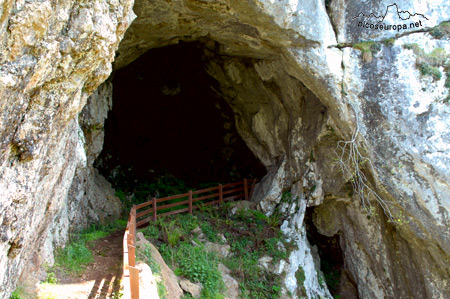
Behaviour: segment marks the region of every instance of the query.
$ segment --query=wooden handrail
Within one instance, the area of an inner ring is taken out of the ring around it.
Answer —
[[[256,183],[256,179],[244,179],[244,181],[224,185],[220,184],[218,186],[171,196],[163,198],[152,198],[152,200],[136,205],[132,206],[123,239],[123,274],[125,298],[135,299],[139,299],[139,271],[136,267],[135,261],[136,229],[152,220],[156,222],[158,216],[172,215],[185,212],[192,214],[194,209],[199,209],[198,205],[193,204],[203,200],[210,200],[202,204],[205,206],[222,203],[226,201],[241,198],[248,200],[252,196],[254,187]],[[159,214],[157,212],[165,209],[184,205],[188,207]],[[170,200],[183,198],[184,196],[188,199],[179,202],[162,205],[157,204]],[[192,196],[208,192],[217,191],[217,193],[196,197]],[[152,213],[151,218],[147,218],[139,221],[136,219]],[[137,213],[137,210],[145,208],[151,206],[150,209]],[[229,190],[228,189],[235,186],[239,187]],[[244,191],[244,193],[235,194],[234,193]],[[229,194],[234,194],[230,196],[223,198]],[[251,185],[249,192],[249,184]],[[217,198],[215,201],[211,199]]]
[[[124,291],[125,298],[139,299],[139,271],[136,267],[135,260],[135,254],[136,232],[137,227],[136,222],[136,206],[132,206],[124,235],[123,242],[123,269]]]

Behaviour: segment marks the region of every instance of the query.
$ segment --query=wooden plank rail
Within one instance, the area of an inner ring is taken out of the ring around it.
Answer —
[[[152,221],[156,222],[158,217],[172,215],[185,212],[192,214],[194,209],[199,209],[200,205],[205,206],[216,204],[221,204],[224,202],[237,199],[243,199],[248,200],[252,195],[256,183],[256,179],[245,180],[225,185],[220,184],[217,186],[195,191],[190,191],[186,193],[160,198],[153,197],[151,200],[137,205],[133,205],[131,209],[123,240],[123,270],[124,298],[139,299],[139,271],[135,263],[136,229],[139,227]],[[184,207],[179,209],[160,213],[157,212],[176,207]],[[164,202],[172,200],[182,199],[187,198],[177,202],[164,204]],[[143,217],[150,214],[151,216],[138,221],[138,219]],[[138,213],[137,210],[150,207],[147,209]],[[214,191],[218,193],[206,194]]]

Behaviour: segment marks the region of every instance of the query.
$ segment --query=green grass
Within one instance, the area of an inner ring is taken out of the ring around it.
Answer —
[[[67,272],[73,274],[79,274],[85,270],[87,265],[93,261],[93,257],[92,252],[88,249],[83,241],[78,241],[67,244],[65,248],[57,250],[55,259],[56,265],[60,267]]]
[[[98,239],[104,238],[113,232],[119,229],[124,229],[126,226],[126,221],[122,220],[118,220],[107,225],[93,225],[87,229],[78,232],[71,235],[69,243],[63,248],[57,249],[55,255],[55,266],[60,268],[64,271],[73,274],[81,274],[94,259],[91,250],[87,247]]]
[[[96,240],[107,237],[110,233],[106,231],[97,230],[97,231],[90,232],[83,235],[83,238],[86,243],[90,243]]]

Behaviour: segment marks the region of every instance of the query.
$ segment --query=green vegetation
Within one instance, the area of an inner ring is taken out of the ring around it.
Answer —
[[[46,278],[45,283],[52,284],[57,284],[59,281],[56,276],[54,272],[48,272]]]
[[[74,274],[78,274],[84,271],[87,265],[93,261],[92,253],[86,246],[85,242],[81,241],[75,241],[68,244],[65,248],[57,250],[55,262],[57,264],[55,265],[60,267],[67,272]]]
[[[18,290],[16,290],[11,294],[10,299],[23,299],[23,298]]]
[[[372,61],[373,56],[372,55],[380,51],[381,49],[381,44],[380,42],[368,41],[361,41],[363,42],[356,43],[352,45],[353,48],[358,50],[362,52],[362,57],[364,62],[368,63]]]
[[[433,28],[430,32],[430,33],[433,37],[437,39],[448,38],[450,37],[450,22],[444,22],[439,25]]]
[[[449,68],[448,60],[449,56],[443,48],[438,48],[427,54],[416,42],[412,44],[407,44],[403,45],[404,48],[412,50],[416,56],[416,67],[420,70],[421,75],[426,76],[430,76],[436,81],[442,79],[442,73],[439,69],[439,67],[444,67],[444,68],[448,74],[448,66]],[[450,87],[450,82],[448,84]]]
[[[78,274],[84,271],[87,265],[93,261],[93,256],[91,250],[87,247],[94,241],[106,237],[112,232],[118,229],[124,229],[126,226],[126,221],[122,220],[119,220],[111,224],[104,226],[92,225],[90,228],[71,235],[69,243],[63,248],[57,249],[55,256],[55,266],[66,272],[73,274]]]
[[[302,286],[303,285],[306,278],[305,275],[305,273],[302,267],[299,266],[298,270],[296,271],[295,276],[297,280],[297,284],[298,286]]]
[[[379,51],[381,47],[379,43],[372,41],[364,41],[357,43],[353,44],[353,48],[359,50],[364,53],[365,52],[375,53]]]
[[[178,274],[194,282],[199,282],[203,284],[202,298],[221,298],[224,288],[223,282],[217,264],[222,263],[231,270],[231,274],[239,283],[242,298],[278,298],[281,294],[280,277],[261,268],[258,260],[265,255],[273,258],[271,264],[276,264],[282,259],[286,259],[288,250],[292,249],[292,245],[284,242],[279,228],[280,220],[279,214],[269,217],[256,210],[243,208],[231,215],[231,202],[217,207],[203,206],[195,216],[188,214],[181,214],[176,216],[162,217],[142,230],[144,234],[151,242],[157,246],[167,264]],[[207,252],[204,248],[198,234],[191,232],[197,228],[201,228],[204,238],[212,242],[221,243],[220,233],[224,235],[230,247],[230,255],[226,258],[222,258],[213,253]],[[192,246],[193,241],[200,246]]]
[[[199,282],[203,285],[202,296],[204,298],[215,298],[225,289],[218,266],[219,261],[216,255],[208,252],[201,247],[194,247],[190,244],[186,242],[181,242],[178,246],[169,248],[168,246],[161,246],[161,252],[164,257],[167,258],[171,257],[175,259],[178,266],[176,273],[185,277],[194,282]]]
[[[147,182],[141,183],[135,186],[129,186],[130,184],[123,182],[120,184],[117,182],[113,183],[116,185],[122,185],[124,189],[117,189],[116,193],[115,195],[121,199],[127,209],[130,209],[132,205],[141,203],[145,202],[149,200],[153,197],[158,197],[158,198],[184,193],[186,193],[189,189],[185,183],[181,180],[176,178],[173,175],[167,174],[158,177],[152,182]],[[126,181],[125,179],[120,176],[117,177],[116,182],[121,180]],[[130,195],[133,194],[132,198],[127,198],[127,195]]]
[[[129,186],[122,190],[118,189],[115,195],[120,198],[120,199],[128,210],[134,205],[149,201],[153,197],[161,198],[179,194],[186,193],[190,190],[201,189],[218,186],[218,183],[204,183],[200,184],[194,188],[190,188],[181,180],[167,173],[158,177],[153,181],[140,183],[131,187]],[[187,195],[186,197],[170,200],[163,204],[169,204],[187,200]],[[186,207],[187,206],[179,206],[162,210],[160,213],[168,212]],[[193,195],[194,199],[199,195]],[[202,194],[207,195],[208,193]]]
[[[395,39],[394,38],[390,38],[382,41],[384,45],[389,46],[393,46],[395,42]]]
[[[332,294],[338,292],[341,276],[341,271],[337,268],[334,267],[328,263],[325,259],[321,259],[321,267],[322,271],[324,274],[325,281],[328,288]],[[319,282],[321,278],[319,275]]]
[[[439,68],[432,66],[426,63],[422,63],[418,65],[421,75],[425,76],[429,75],[430,76],[436,81],[440,80],[442,76],[442,74]]]
[[[446,79],[444,85],[448,90],[448,96],[442,100],[445,103],[449,102],[450,98],[450,55],[446,53],[445,49],[441,48],[434,49],[433,51],[427,54],[416,42],[412,44],[407,44],[403,45],[404,49],[411,49],[416,56],[416,67],[420,72],[422,76],[431,76],[435,82],[441,79],[443,75],[439,67],[443,67],[445,73]],[[442,28],[447,28],[450,33],[450,23],[441,23]]]
[[[384,45],[389,47],[394,45],[395,41],[395,39],[393,38],[389,38],[384,40],[378,41],[363,41],[356,43],[352,45],[353,48],[359,50],[364,53],[370,53],[374,54],[380,51],[381,49],[381,45],[384,44]]]

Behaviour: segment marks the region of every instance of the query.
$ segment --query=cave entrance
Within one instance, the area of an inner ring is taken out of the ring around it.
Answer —
[[[203,187],[205,183],[229,182],[252,177],[260,178],[266,174],[265,168],[249,149],[236,130],[233,112],[224,98],[217,93],[217,82],[205,72],[205,55],[202,42],[181,42],[178,44],[150,50],[129,65],[116,71],[111,77],[113,86],[113,105],[104,126],[105,134],[103,149],[95,164],[99,170],[118,190],[133,191],[137,186],[164,178],[169,181],[178,180],[190,188]]]
[[[317,252],[320,258],[320,270],[323,272],[325,280],[324,282],[327,286],[330,292],[334,297],[351,298],[358,298],[358,294],[356,285],[349,277],[346,272],[344,264],[344,255],[340,243],[340,237],[339,233],[329,236],[321,234],[315,225],[313,219],[316,207],[310,207],[306,209],[304,221],[308,240],[311,244],[317,248]]]

